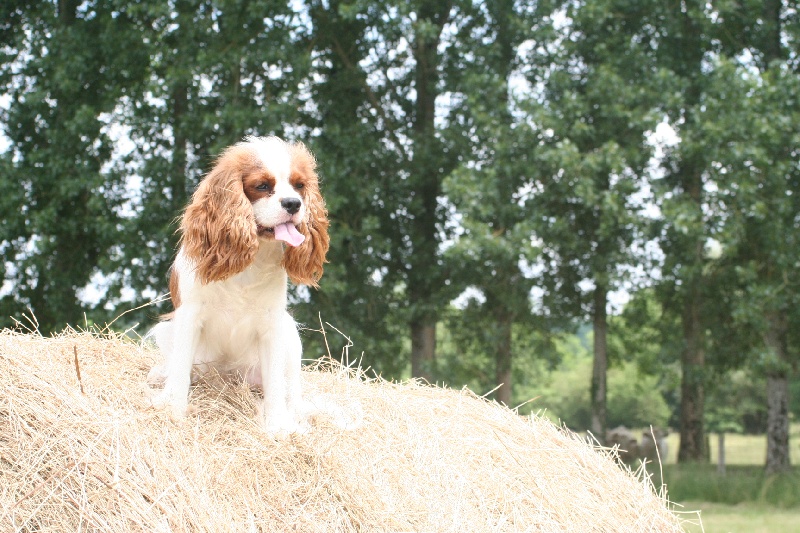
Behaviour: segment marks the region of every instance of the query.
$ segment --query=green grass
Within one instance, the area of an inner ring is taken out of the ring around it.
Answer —
[[[682,516],[686,521],[683,525],[685,532],[691,533],[800,533],[800,509],[776,509],[772,507],[752,504],[744,504],[735,506],[702,502],[690,502],[683,505]],[[689,511],[699,511],[702,522],[702,528],[696,514]]]
[[[800,473],[794,472],[785,475],[765,476],[762,466],[730,465],[725,476],[717,474],[715,465],[664,465],[663,473],[669,499],[674,502],[697,501],[735,505],[745,503],[754,503],[760,505],[768,505],[780,508],[800,508]],[[659,471],[654,471],[653,483],[660,487]]]
[[[752,533],[800,533],[800,472],[777,476],[765,476],[762,465],[730,465],[725,476],[717,474],[715,465],[664,465],[663,473],[669,499],[673,502],[683,502],[677,510],[686,521],[683,525],[686,532],[725,533],[747,532]],[[700,510],[701,528],[697,515],[690,512]],[[657,486],[659,473],[655,473],[653,479]]]

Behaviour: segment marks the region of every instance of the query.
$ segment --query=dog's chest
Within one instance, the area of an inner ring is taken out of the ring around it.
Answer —
[[[274,334],[274,324],[279,323],[279,318],[286,310],[286,274],[281,270],[266,272],[260,269],[250,269],[225,281],[204,287],[201,308],[202,321],[201,341],[215,357],[238,360],[252,358],[260,340],[266,336]]]

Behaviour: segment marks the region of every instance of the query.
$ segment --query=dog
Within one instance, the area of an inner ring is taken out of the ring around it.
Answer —
[[[193,370],[202,373],[212,369],[225,373],[240,373],[250,384],[263,387],[263,402],[258,415],[269,434],[293,433],[302,430],[301,361],[302,347],[297,325],[287,310],[287,281],[317,287],[329,247],[327,210],[320,192],[315,158],[302,143],[290,143],[275,137],[249,137],[225,150],[197,188],[181,219],[179,250],[171,270],[169,288],[174,310],[153,328],[152,335],[164,357],[164,364],[154,367],[147,378],[150,383],[163,382],[163,389],[150,400],[156,408],[167,409],[178,419],[186,415]]]

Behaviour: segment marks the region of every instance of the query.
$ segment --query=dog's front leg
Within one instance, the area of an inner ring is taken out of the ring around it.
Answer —
[[[295,396],[299,394],[299,388],[287,380],[287,365],[294,354],[290,353],[285,342],[287,332],[281,323],[272,334],[262,338],[259,356],[259,362],[264,399],[261,411],[262,419],[267,432],[274,435],[292,433],[300,430],[294,410]]]
[[[284,365],[283,369],[287,387],[287,405],[289,411],[302,425],[303,421],[299,419],[304,411],[303,404],[301,386],[301,370],[302,348],[300,336],[295,322],[289,314],[285,313],[282,320],[281,335],[280,334],[281,349],[285,354]]]
[[[164,389],[152,399],[153,406],[157,408],[168,408],[173,417],[181,418],[186,415],[188,407],[188,399],[194,355],[198,346],[202,325],[198,320],[198,311],[192,306],[184,305],[177,310],[173,319],[171,331],[173,336],[171,350],[164,354],[165,360],[162,370],[164,377]]]

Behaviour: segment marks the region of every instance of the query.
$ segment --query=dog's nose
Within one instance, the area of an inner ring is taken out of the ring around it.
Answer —
[[[297,198],[282,198],[281,201],[281,206],[290,214],[294,214],[298,212],[301,206],[301,200]]]

